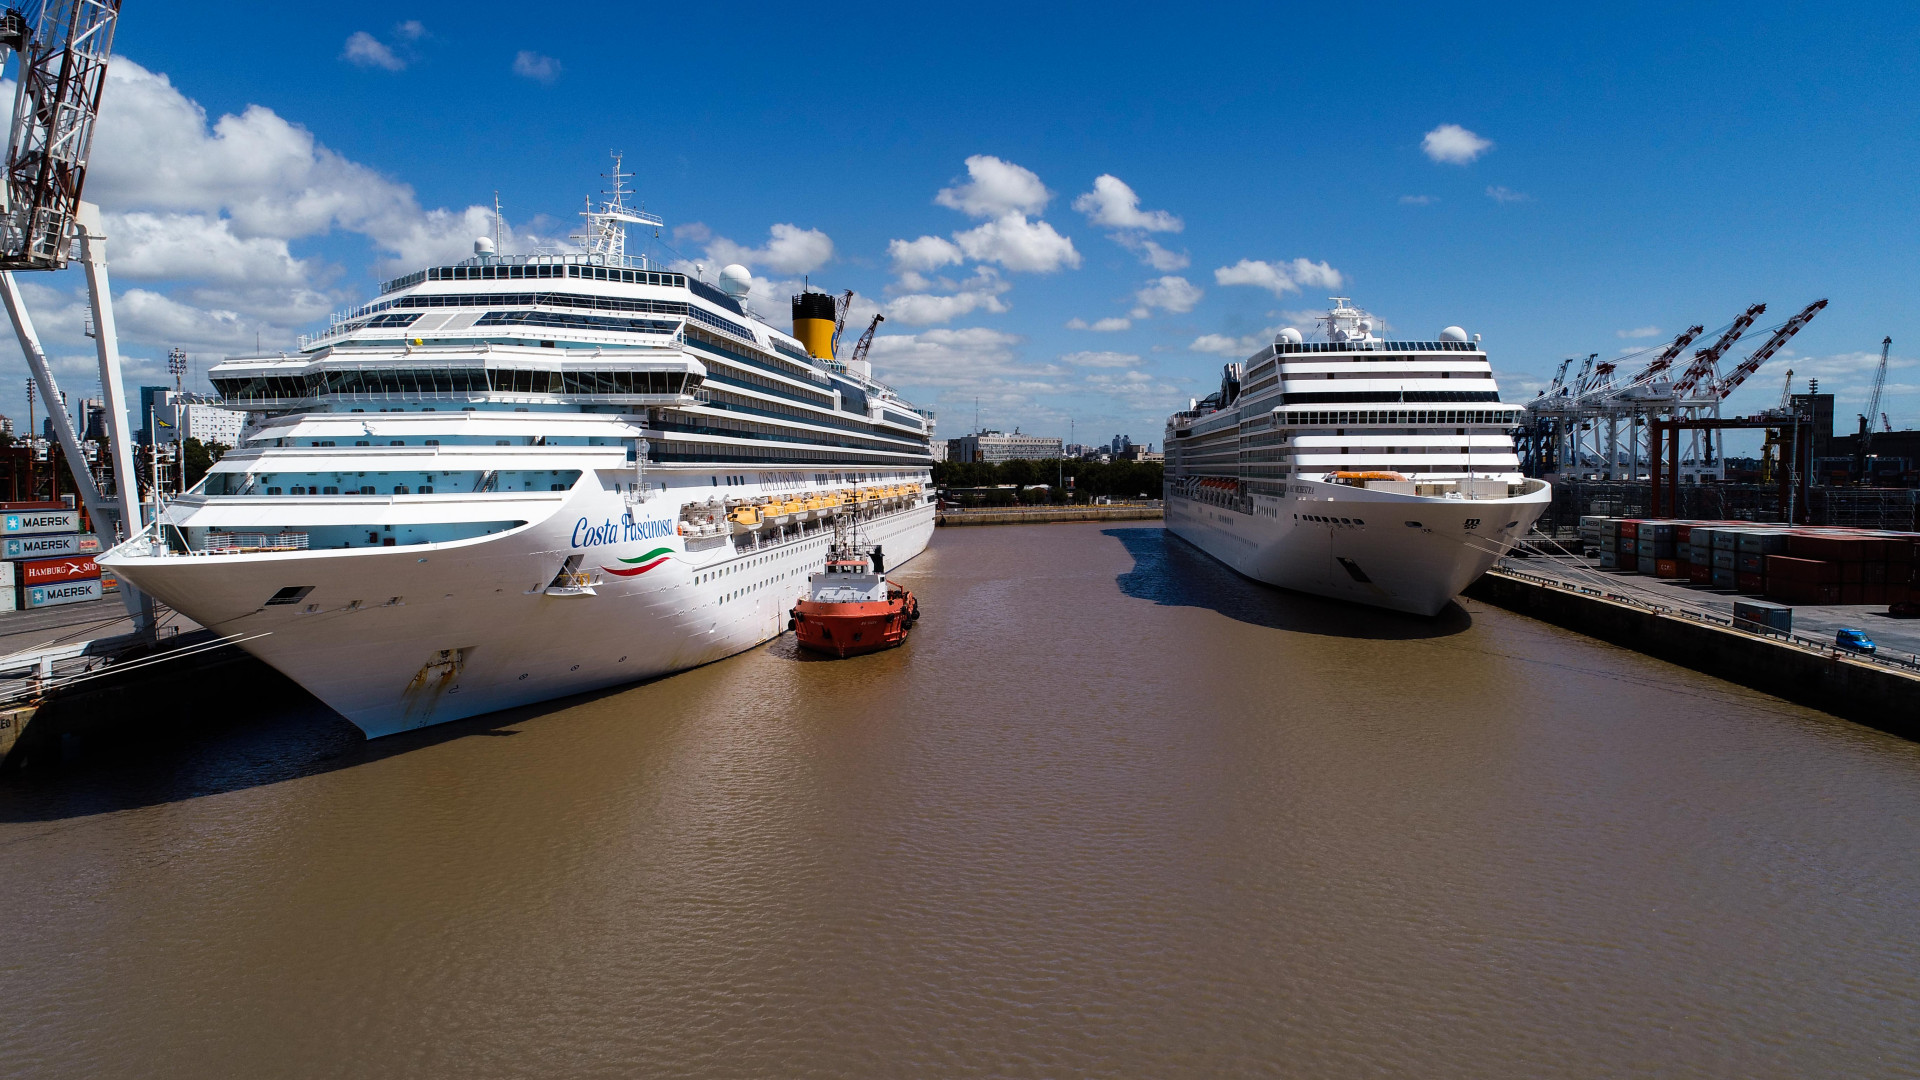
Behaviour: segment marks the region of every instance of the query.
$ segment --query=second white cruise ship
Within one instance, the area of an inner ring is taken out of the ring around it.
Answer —
[[[1325,341],[1309,341],[1294,327],[1281,330],[1273,343],[1241,364],[1227,365],[1220,392],[1169,418],[1166,433],[1166,528],[1249,577],[1277,586],[1429,616],[1436,614],[1533,526],[1550,502],[1550,485],[1521,475],[1511,432],[1525,416],[1522,406],[1502,404],[1484,351],[1459,327],[1448,327],[1431,341],[1384,340],[1372,317],[1338,296],[1323,321]]]
[[[718,287],[625,254],[625,225],[660,226],[659,219],[624,206],[617,164],[613,196],[589,214],[583,253],[503,257],[482,237],[474,258],[397,278],[294,354],[226,359],[209,373],[227,403],[250,414],[242,439],[195,490],[168,503],[151,526],[99,559],[134,586],[255,653],[374,736],[655,676],[726,657],[777,635],[828,552],[835,522],[853,516],[892,566],[923,551],[935,522],[930,486],[932,419],[872,376],[863,357],[835,358],[836,299],[815,291],[793,297],[793,333],[772,327],[743,307],[751,280],[744,268],[725,267]]]

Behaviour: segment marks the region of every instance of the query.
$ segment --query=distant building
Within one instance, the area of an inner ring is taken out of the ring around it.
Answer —
[[[223,407],[218,398],[192,393],[182,394],[162,387],[153,400],[157,436],[161,442],[183,442],[191,437],[205,444],[217,443],[231,448],[238,445],[246,413]]]
[[[1018,430],[1010,434],[989,430],[947,440],[948,460],[957,462],[997,463],[1014,460],[1035,460],[1061,458],[1063,450],[1062,439],[1021,434]]]
[[[0,433],[8,437],[13,437],[15,434],[15,426],[12,419],[0,414]]]
[[[154,440],[149,425],[155,409],[155,403],[159,395],[171,392],[171,388],[163,386],[141,386],[139,390],[139,413],[133,419],[136,429],[136,442],[141,445],[149,445]]]
[[[1145,445],[1135,444],[1129,441],[1121,452],[1114,456],[1119,460],[1141,462],[1164,462],[1164,454],[1153,452],[1151,443]]]
[[[107,440],[110,436],[106,409],[103,402],[97,399],[84,399],[80,402],[81,438],[86,441]]]

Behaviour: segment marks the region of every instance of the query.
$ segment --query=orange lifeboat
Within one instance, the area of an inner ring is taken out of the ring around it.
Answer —
[[[842,658],[900,646],[920,614],[913,593],[885,578],[882,550],[876,546],[871,552],[836,547],[830,552],[824,570],[810,575],[807,597],[797,602],[790,613],[790,625],[801,648]]]

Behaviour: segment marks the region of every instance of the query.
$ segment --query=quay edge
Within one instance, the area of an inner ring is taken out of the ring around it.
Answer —
[[[1920,741],[1920,675],[1842,654],[1812,650],[1759,635],[1532,581],[1493,568],[1467,588],[1464,596],[1804,705],[1909,740]]]

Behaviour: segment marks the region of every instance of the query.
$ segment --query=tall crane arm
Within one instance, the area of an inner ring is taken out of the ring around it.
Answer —
[[[1766,309],[1764,302],[1752,305],[1734,321],[1713,346],[1697,352],[1682,376],[1674,385],[1673,391],[1676,398],[1686,397],[1704,380],[1712,375],[1719,360]]]
[[[849,363],[865,361],[872,344],[878,326],[884,319],[884,315],[876,313],[869,326],[858,340],[851,355]]]
[[[0,270],[59,269],[66,265],[88,166],[90,150],[121,0],[41,0],[36,18],[10,8],[0,15],[0,45],[18,55],[17,88],[4,168],[3,203],[0,207]]]
[[[1675,358],[1689,345],[1704,332],[1704,327],[1696,324],[1679,335],[1668,345],[1643,369],[1629,380],[1630,385],[1639,385],[1653,380],[1670,368]]]
[[[1713,397],[1723,400],[1735,390],[1830,302],[1826,299],[1821,299],[1809,305],[1780,327],[1768,341],[1747,358],[1713,389]]]

